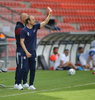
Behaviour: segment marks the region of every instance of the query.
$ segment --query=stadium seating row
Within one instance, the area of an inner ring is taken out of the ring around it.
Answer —
[[[90,10],[93,9],[94,11],[95,7],[95,4],[89,4],[81,3],[83,4],[79,3],[57,3],[53,2],[55,3],[51,2],[31,2],[31,7],[34,8],[46,8],[48,6],[52,8],[57,8],[70,9],[86,9]]]
[[[32,15],[34,14],[37,15],[39,15],[43,14],[36,9],[34,8],[13,8],[13,10],[15,10],[21,13],[33,14]]]
[[[42,15],[38,16],[36,15],[34,15],[35,19],[41,22],[42,21],[44,20],[46,16]],[[15,17],[14,15],[14,21],[16,22],[20,20],[20,16],[16,15]],[[12,20],[12,16],[10,15],[3,15],[4,17],[10,20]]]
[[[62,3],[61,8],[66,9],[80,9],[93,10],[95,9],[95,4],[91,4],[87,3],[89,4],[81,3]]]
[[[95,24],[80,24],[80,30],[86,30],[91,31],[95,30]]]
[[[42,13],[38,11],[36,10],[38,9],[32,8],[13,8],[13,10],[17,11],[17,12],[30,14],[35,15],[41,15]],[[0,14],[5,15],[9,15],[13,12],[12,11],[4,8],[0,8]]]
[[[61,2],[72,3],[95,3],[95,0],[36,0],[35,1],[39,1],[40,3],[40,1],[45,2],[60,2],[63,3]],[[34,1],[34,0],[15,0],[18,1]]]
[[[61,7],[61,3],[57,3],[45,2],[31,2],[31,7],[34,8],[47,8],[47,6],[51,7],[52,8],[60,8]]]
[[[56,16],[70,16],[68,15],[73,16],[95,16],[95,11],[93,10],[69,10],[57,9],[53,9],[53,15]]]
[[[63,19],[65,23],[95,23],[95,17],[87,17],[75,16],[64,16]]]
[[[74,29],[74,27],[73,27],[68,23],[59,23],[56,25],[62,29],[66,29],[64,28],[68,29],[66,28]]]
[[[21,7],[19,8],[24,7],[25,7],[25,5],[18,1],[0,1],[0,4],[10,7]]]
[[[0,14],[3,15],[11,14],[12,12],[9,10],[4,8],[0,8]]]

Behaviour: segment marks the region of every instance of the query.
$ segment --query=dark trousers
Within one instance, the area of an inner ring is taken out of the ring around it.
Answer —
[[[35,76],[36,66],[36,51],[34,50],[30,52],[32,55],[29,59],[28,57],[29,68],[30,70],[30,74],[29,85],[33,85],[34,80]]]
[[[23,84],[27,83],[27,78],[29,70],[28,61],[27,57],[25,57],[27,56],[22,54],[24,53],[22,48],[21,47],[17,47],[16,54],[16,62],[17,66],[15,74],[15,84],[21,84],[22,79],[23,80]]]

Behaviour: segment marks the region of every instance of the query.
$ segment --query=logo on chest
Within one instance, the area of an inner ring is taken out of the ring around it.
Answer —
[[[33,31],[35,34],[36,29],[34,29]]]
[[[29,36],[29,32],[27,32],[28,37]]]

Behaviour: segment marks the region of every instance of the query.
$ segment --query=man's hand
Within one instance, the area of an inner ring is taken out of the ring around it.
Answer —
[[[52,13],[52,9],[49,7],[46,8],[49,10],[49,13]]]
[[[44,21],[40,23],[40,28],[46,25],[49,21],[52,14],[52,11],[50,7],[47,7],[47,8],[49,11],[49,13],[47,17]]]
[[[90,64],[88,62],[85,66],[86,69],[90,69]]]
[[[31,55],[28,51],[26,54],[27,58],[29,58],[33,55],[32,54]]]

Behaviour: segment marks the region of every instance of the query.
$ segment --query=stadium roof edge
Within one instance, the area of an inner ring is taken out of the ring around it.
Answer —
[[[80,43],[89,42],[89,43],[93,40],[95,39],[95,32],[58,32],[60,33],[55,32],[57,33],[52,33],[46,36],[42,39],[40,41],[38,44],[38,46],[42,44],[46,45],[47,44],[58,44],[71,43],[71,42],[76,43]]]
[[[94,34],[95,36],[95,32],[70,32],[70,34]]]

